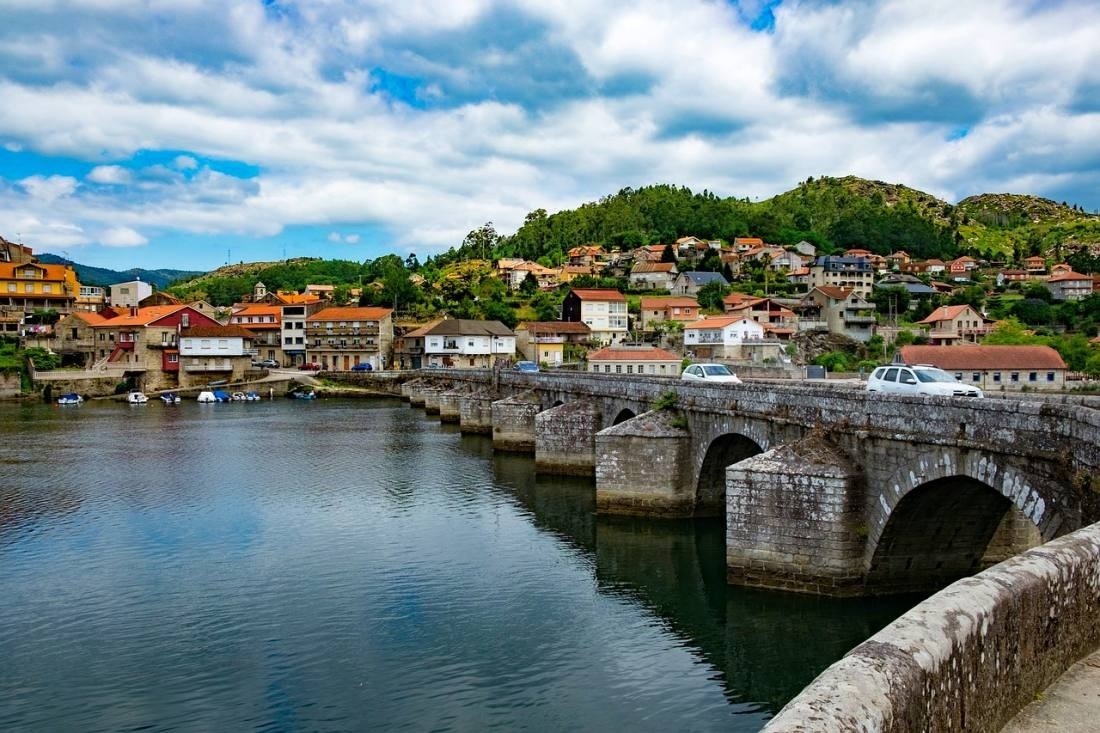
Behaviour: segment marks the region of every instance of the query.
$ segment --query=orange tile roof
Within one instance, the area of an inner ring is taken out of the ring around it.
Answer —
[[[275,294],[284,304],[306,304],[320,302],[320,298],[312,294],[288,293],[280,291]]]
[[[675,269],[675,263],[649,262],[645,262],[634,265],[630,274],[639,273],[666,272],[670,272]]]
[[[973,308],[965,303],[961,305],[947,306],[941,306],[936,309],[927,317],[919,322],[930,324],[947,320],[953,320],[958,317],[969,308]]]
[[[529,333],[533,334],[538,333],[568,333],[584,335],[591,332],[590,327],[586,324],[579,322],[552,321],[548,322],[524,322],[517,325],[516,330],[525,330]]]
[[[684,330],[691,329],[697,330],[704,329],[720,329],[735,323],[753,320],[743,316],[729,316],[725,317],[713,317],[693,322],[684,326]]]
[[[0,278],[8,279],[12,279],[16,277],[16,270],[32,267],[44,270],[46,276],[41,280],[66,280],[66,274],[67,266],[59,264],[27,263],[0,263]]]
[[[681,357],[668,351],[654,347],[640,348],[604,347],[588,355],[588,361],[673,361],[680,363]]]
[[[815,289],[821,292],[830,298],[837,300],[846,300],[853,291],[849,289],[833,286],[817,286]]]
[[[988,346],[966,345],[943,346],[912,345],[902,347],[899,351],[902,359],[908,364],[930,364],[946,370],[989,369],[1066,369],[1066,365],[1057,351],[1050,347],[1034,345],[1018,346]]]
[[[1091,280],[1092,276],[1069,271],[1051,277],[1046,281],[1051,282],[1075,281],[1084,280]]]
[[[601,301],[626,301],[625,297],[620,291],[609,289],[574,289],[570,291],[582,300]]]
[[[308,317],[306,322],[327,321],[362,321],[381,320],[392,314],[392,309],[377,307],[330,307],[323,309]]]
[[[282,309],[280,305],[259,304],[247,305],[232,314],[234,316],[240,316],[273,315],[279,317],[282,313]]]
[[[188,307],[180,304],[151,306],[132,309],[118,308],[119,315],[111,318],[104,318],[100,323],[92,325],[108,327],[129,326],[145,326]]]

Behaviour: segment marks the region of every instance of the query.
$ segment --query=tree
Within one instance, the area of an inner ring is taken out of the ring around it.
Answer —
[[[1026,298],[1013,305],[1011,312],[1013,316],[1030,325],[1046,325],[1052,322],[1052,310],[1049,302],[1036,298]]]
[[[707,283],[701,287],[697,293],[697,300],[701,309],[705,310],[721,312],[724,308],[722,300],[728,293],[728,288],[724,286],[719,281],[713,281]]]
[[[528,272],[520,285],[520,292],[528,296],[535,294],[539,288],[537,279],[532,272]]]
[[[895,286],[874,288],[869,300],[876,305],[877,312],[883,315],[906,313],[911,300],[911,294],[903,287]]]
[[[662,252],[660,262],[663,263],[676,263],[677,261],[676,257],[671,244],[666,244]]]
[[[501,322],[510,329],[514,329],[518,321],[515,311],[504,303],[500,301],[494,300],[482,303],[482,311],[486,320],[495,320]]]
[[[1009,317],[996,323],[988,334],[983,338],[982,343],[989,345],[1023,345],[1039,343],[1041,339],[1037,337],[1018,319],[1014,317]]]

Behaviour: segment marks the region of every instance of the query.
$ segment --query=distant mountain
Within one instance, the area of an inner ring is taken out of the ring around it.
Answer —
[[[47,253],[36,256],[40,262],[47,264],[62,264],[71,265],[77,273],[78,279],[82,285],[106,286],[138,279],[150,283],[159,290],[165,288],[171,283],[185,279],[191,279],[203,274],[202,272],[168,269],[146,270],[139,267],[124,271],[119,271],[83,265],[62,257]]]

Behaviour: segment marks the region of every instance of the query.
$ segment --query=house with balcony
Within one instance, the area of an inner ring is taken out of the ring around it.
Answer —
[[[812,290],[820,287],[839,288],[853,291],[863,298],[869,297],[872,291],[875,273],[871,262],[863,256],[823,256],[815,259],[809,267],[810,273],[809,285]]]
[[[461,369],[484,369],[512,361],[516,353],[516,334],[499,321],[492,321],[465,319],[444,319],[427,328],[424,334],[424,366]]]
[[[283,357],[280,361],[283,367],[296,367],[306,362],[306,332],[307,318],[326,306],[319,298],[287,293],[278,293],[280,313],[280,338]]]
[[[1046,274],[1047,270],[1047,265],[1045,259],[1040,256],[1031,256],[1024,259],[1024,268],[1030,277],[1036,277]]]
[[[968,304],[950,306],[942,306],[933,311],[930,315],[918,323],[929,329],[927,333],[930,345],[949,345],[964,342],[977,342],[991,331],[992,322]]]
[[[1063,270],[1051,276],[1046,282],[1046,286],[1050,292],[1053,300],[1058,301],[1073,301],[1082,300],[1092,295],[1094,279],[1092,275],[1084,275],[1071,270],[1067,271]]]
[[[395,326],[394,331],[393,354],[393,368],[401,370],[414,369],[422,369],[425,365],[425,340],[427,332],[441,321],[442,319],[424,325],[414,326]]]
[[[655,330],[655,324],[673,321],[688,323],[696,320],[701,316],[696,298],[684,296],[663,296],[646,297],[642,296],[640,300],[639,329],[644,332],[651,332]]]
[[[680,375],[682,359],[678,356],[666,350],[646,345],[622,345],[614,347],[604,347],[587,355],[588,372],[611,375],[634,375],[675,377]]]
[[[617,290],[607,289],[573,289],[564,298],[562,306],[562,321],[583,323],[589,327],[592,341],[597,344],[612,345],[628,340],[628,317],[627,302],[625,296]]]
[[[223,381],[233,382],[243,380],[257,354],[252,345],[253,333],[239,325],[215,325],[191,326],[179,329],[179,386],[184,388],[206,385],[213,381]]]
[[[392,363],[393,326],[392,309],[376,307],[339,307],[333,306],[320,309],[305,318],[306,361],[320,364],[323,370],[347,371],[362,363],[369,363],[374,370],[383,370]]]
[[[252,347],[255,351],[257,359],[273,359],[284,365],[286,358],[283,351],[282,336],[282,306],[263,303],[254,303],[239,309],[230,316],[229,325],[239,326],[251,332],[253,336]]]
[[[695,359],[739,359],[743,357],[743,346],[753,342],[762,342],[765,338],[765,329],[761,324],[745,316],[724,316],[707,318],[685,325],[684,330],[684,350]]]
[[[840,334],[861,342],[867,342],[874,333],[876,324],[875,306],[854,289],[825,286],[819,286],[813,288],[801,301],[799,308],[802,312],[799,323],[800,330],[809,330],[823,327],[831,333]]]
[[[795,311],[772,298],[762,298],[749,296],[728,303],[724,302],[726,315],[732,317],[746,317],[764,326],[765,335],[785,340],[789,340],[798,330],[799,319]]]
[[[30,314],[37,310],[51,310],[66,314],[73,310],[81,287],[74,270],[69,265],[53,264],[42,264],[35,262],[14,263],[0,262],[0,311],[13,316]]]
[[[587,324],[576,322],[552,321],[550,322],[526,322],[518,324],[515,330],[517,352],[523,355],[523,359],[553,366],[559,366],[565,362],[565,350],[567,344],[581,345],[590,341],[591,332]]]
[[[544,289],[556,287],[559,281],[560,271],[556,269],[548,268],[534,262],[524,261],[511,268],[506,281],[512,290],[519,290],[529,275],[534,278],[539,288]]]

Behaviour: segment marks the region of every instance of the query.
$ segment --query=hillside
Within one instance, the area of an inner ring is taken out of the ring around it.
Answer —
[[[67,264],[73,267],[81,284],[104,287],[137,279],[150,283],[159,290],[166,288],[169,284],[182,279],[188,279],[203,274],[199,272],[170,269],[149,270],[138,268],[120,271],[83,265],[62,257],[47,253],[36,256],[40,262],[47,264]]]
[[[993,253],[1016,260],[1034,254],[1061,259],[1065,254],[1081,245],[1100,242],[1100,217],[1088,214],[1081,209],[1040,197],[1015,194],[984,194],[964,199],[957,204],[960,213],[959,232],[964,246],[983,252]]]

